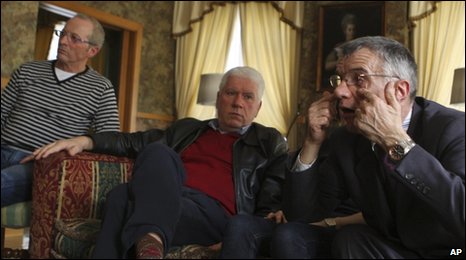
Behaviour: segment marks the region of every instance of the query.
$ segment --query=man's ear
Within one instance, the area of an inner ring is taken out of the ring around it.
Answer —
[[[91,46],[88,51],[89,57],[90,58],[95,57],[93,56],[97,55],[100,50],[100,48],[96,46]]]
[[[408,81],[406,80],[398,80],[395,84],[395,95],[397,99],[397,100],[401,101],[407,99],[409,99],[410,91],[410,85]]]
[[[262,105],[262,100],[261,100],[259,105],[259,109],[258,107],[255,117],[257,117],[258,114]]]

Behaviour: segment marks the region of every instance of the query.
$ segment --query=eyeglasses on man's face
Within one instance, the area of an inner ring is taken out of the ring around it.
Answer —
[[[61,30],[54,30],[55,34],[56,35],[61,38],[67,36],[68,36],[68,40],[69,38],[73,44],[86,43],[91,45],[95,45],[95,44],[89,41],[85,41],[81,39],[81,37],[76,34],[68,32],[64,30],[60,31]]]
[[[339,75],[334,75],[330,76],[329,81],[331,86],[335,88],[339,86],[342,82],[344,80],[347,86],[356,86],[360,87],[364,85],[364,83],[368,80],[365,78],[370,77],[383,77],[400,78],[397,76],[386,75],[380,74],[366,74],[353,72],[351,73],[347,73],[343,78]]]

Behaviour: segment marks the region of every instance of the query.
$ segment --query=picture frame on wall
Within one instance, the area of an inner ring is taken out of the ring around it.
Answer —
[[[317,74],[316,91],[321,92],[325,90],[332,90],[329,81],[329,77],[335,73],[335,66],[339,55],[337,47],[348,40],[364,36],[385,35],[385,6],[383,1],[378,2],[366,2],[346,4],[322,5],[319,9],[319,21]]]

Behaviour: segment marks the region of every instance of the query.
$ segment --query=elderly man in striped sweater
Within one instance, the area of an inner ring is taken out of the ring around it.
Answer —
[[[34,61],[22,65],[14,72],[1,98],[1,207],[31,199],[31,191],[33,162],[21,163],[22,159],[29,155],[36,149],[55,140],[86,134],[91,129],[96,132],[120,131],[120,126],[115,91],[110,81],[91,68],[86,65],[89,59],[95,56],[102,47],[105,36],[104,30],[97,20],[82,14],[79,14],[69,20],[62,31],[55,31],[56,35],[60,37],[58,49],[57,59],[50,61]]]

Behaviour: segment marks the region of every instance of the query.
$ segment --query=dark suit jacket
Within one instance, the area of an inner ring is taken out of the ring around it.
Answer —
[[[373,150],[371,142],[361,135],[351,133],[343,128],[335,130],[326,142],[329,148],[329,154],[320,154],[318,160],[309,170],[302,172],[289,172],[286,177],[284,206],[285,214],[291,218],[304,218],[308,221],[316,221],[329,216],[342,200],[350,197],[361,210],[367,223],[387,237],[401,243],[406,247],[425,257],[449,256],[452,248],[463,248],[464,253],[465,236],[465,113],[446,108],[436,103],[417,97],[414,102],[413,111],[408,133],[417,144],[397,165],[384,163],[385,152],[377,147]],[[291,157],[290,164],[295,161],[295,157]]]

